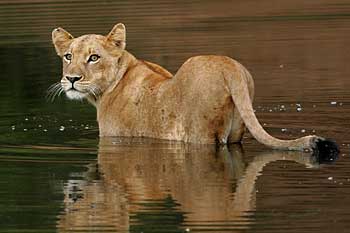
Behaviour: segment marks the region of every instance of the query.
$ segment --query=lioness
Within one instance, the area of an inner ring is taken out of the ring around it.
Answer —
[[[254,94],[254,84],[250,73],[238,62],[228,57],[220,56],[198,56],[188,59],[174,75],[160,66],[147,61],[138,60],[131,54],[125,50],[126,44],[126,30],[124,25],[120,23],[114,26],[110,33],[106,36],[91,34],[75,38],[62,28],[55,28],[52,33],[52,40],[58,55],[63,58],[63,73],[61,81],[52,87],[52,92],[57,93],[64,91],[69,99],[86,99],[96,107],[100,136],[146,137],[181,141],[195,143],[216,143],[223,144],[240,142],[246,126],[250,132],[260,143],[275,149],[300,150],[308,149],[313,150],[317,148],[334,152],[338,151],[336,144],[321,137],[312,135],[292,140],[281,140],[273,137],[266,132],[259,123],[253,111],[252,102]]]

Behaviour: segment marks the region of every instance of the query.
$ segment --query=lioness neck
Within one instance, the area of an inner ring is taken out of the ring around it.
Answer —
[[[115,61],[115,65],[117,68],[114,76],[110,77],[108,86],[109,86],[104,92],[100,98],[96,99],[91,97],[87,99],[89,100],[88,101],[98,109],[100,104],[100,100],[104,94],[112,92],[118,85],[120,81],[127,72],[138,63],[138,61],[135,56],[128,52],[128,51],[124,50],[121,56]]]
[[[129,51],[124,50],[121,56],[116,60],[118,69],[116,73],[115,77],[113,77],[112,84],[107,90],[107,91],[111,91],[116,87],[119,82],[123,77],[128,70],[137,64],[138,61],[135,56],[128,52]]]

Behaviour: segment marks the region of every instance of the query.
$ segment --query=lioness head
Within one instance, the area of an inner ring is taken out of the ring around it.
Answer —
[[[125,26],[120,23],[113,27],[112,31],[106,36],[90,34],[91,35],[85,35],[75,38],[68,32],[61,28],[54,29],[52,33],[52,40],[57,53],[63,59],[63,69],[61,81],[54,86],[50,91],[57,92],[64,91],[69,99],[75,99],[91,98],[96,100],[113,82],[119,68],[118,61],[124,51],[126,43]]]

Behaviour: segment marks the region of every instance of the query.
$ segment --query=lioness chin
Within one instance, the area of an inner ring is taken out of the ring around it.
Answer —
[[[86,99],[96,107],[100,136],[147,137],[197,143],[218,143],[223,144],[240,142],[246,127],[259,142],[271,148],[293,150],[310,150],[321,149],[325,152],[339,152],[336,144],[314,135],[307,136],[293,140],[281,140],[273,137],[266,132],[259,123],[253,111],[252,104],[254,93],[254,84],[250,73],[238,62],[228,57],[220,56],[198,56],[188,59],[181,67],[175,75],[158,65],[145,61],[139,60],[125,50],[126,42],[126,32],[124,24],[117,24],[107,36],[91,34],[75,38],[62,28],[53,29],[52,38],[57,54],[63,58],[63,73],[61,81],[54,86],[53,91],[63,90],[69,99]]]

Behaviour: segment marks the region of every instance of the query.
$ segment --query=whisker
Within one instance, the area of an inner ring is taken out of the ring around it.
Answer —
[[[56,94],[59,89],[55,89],[52,93],[50,97],[50,101],[53,102],[55,98]]]
[[[58,85],[55,86],[47,90],[47,96],[49,96],[55,92],[56,90],[60,88]]]
[[[57,87],[59,84],[60,86],[60,82],[57,82],[49,86],[48,90],[50,90]]]
[[[100,88],[96,87],[98,86],[92,83],[84,84],[86,83],[79,83],[79,86],[84,88],[89,92],[90,96],[91,96],[96,100],[98,100],[101,93]]]
[[[47,90],[48,92],[58,87],[60,84],[61,83],[57,82],[49,86],[49,88]]]
[[[87,87],[89,91],[93,96],[95,100],[97,100],[97,96],[92,86],[88,86],[90,87]]]
[[[63,91],[63,89],[60,82],[58,82],[53,84],[48,88],[47,92],[46,97],[47,100],[51,100],[52,103],[56,97],[59,93]]]
[[[60,96],[64,90],[63,89],[62,87],[61,90],[59,92],[58,96]]]
[[[102,93],[101,89],[95,84],[92,84],[92,86],[95,92],[99,97]]]
[[[52,103],[57,96],[58,96],[61,91],[64,91],[62,90],[64,89],[61,88],[57,89],[57,90],[52,98]]]
[[[92,86],[94,92],[97,97],[101,96],[102,92],[100,88],[95,84],[90,85]]]

